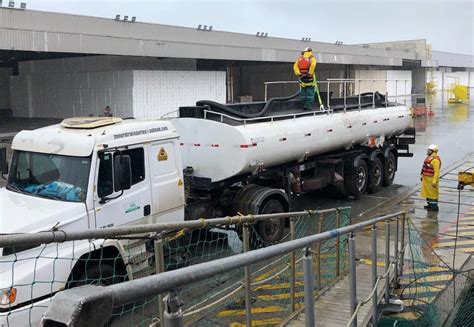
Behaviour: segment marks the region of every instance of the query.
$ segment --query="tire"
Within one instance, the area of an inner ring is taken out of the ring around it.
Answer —
[[[261,240],[266,245],[278,243],[282,239],[284,235],[285,229],[285,218],[276,218],[268,220],[257,222],[255,229],[258,235]],[[270,199],[263,205],[259,213],[262,214],[280,213],[284,212],[283,206],[278,200],[274,199]]]
[[[371,163],[369,171],[368,182],[369,180],[368,189],[369,193],[376,193],[380,191],[384,178],[384,171],[382,162],[379,158],[375,158],[375,160]]]
[[[396,158],[393,152],[389,152],[389,154],[387,158],[385,158],[384,163],[383,186],[388,186],[392,184],[395,177],[396,169]]]
[[[346,177],[345,182],[345,189],[348,195],[355,197],[357,199],[361,197],[366,191],[368,183],[368,170],[367,165],[364,160],[360,159],[355,168],[355,174],[350,174]]]
[[[117,276],[115,269],[110,265],[105,263],[100,263],[86,268],[83,272],[78,278],[78,280],[73,282],[70,287],[76,287],[85,285],[106,286],[118,283],[126,279],[122,276]]]

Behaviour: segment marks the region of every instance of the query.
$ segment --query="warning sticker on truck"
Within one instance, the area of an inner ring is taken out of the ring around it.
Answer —
[[[157,161],[164,161],[168,160],[168,155],[165,149],[163,148],[165,147],[161,147],[158,153],[157,159],[159,160]]]

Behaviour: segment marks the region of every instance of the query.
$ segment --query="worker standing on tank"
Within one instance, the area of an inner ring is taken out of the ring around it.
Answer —
[[[294,73],[298,76],[301,93],[300,94],[304,110],[311,110],[314,100],[315,95],[315,91],[317,91],[317,86],[315,74],[315,68],[317,63],[315,58],[310,47],[306,47],[295,62],[293,66]],[[324,108],[321,102],[318,91],[318,97],[320,104],[320,108],[323,112]]]
[[[427,204],[424,208],[430,211],[438,211],[439,185],[439,180],[441,164],[441,160],[438,154],[438,146],[433,144],[428,147],[427,152],[427,156],[424,161],[423,166],[421,172],[421,179],[422,183],[421,192],[421,197],[426,198]]]

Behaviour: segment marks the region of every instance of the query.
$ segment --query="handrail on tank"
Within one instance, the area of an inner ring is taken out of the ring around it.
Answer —
[[[330,97],[329,97],[331,84],[338,84],[343,87],[343,92],[340,91],[341,95],[343,95],[344,103],[344,112],[346,112],[347,106],[347,94],[348,84],[358,84],[358,96],[359,94],[358,104],[359,112],[361,109],[361,100],[360,93],[361,88],[360,86],[361,82],[372,82],[372,108],[375,109],[375,83],[381,81],[385,82],[385,86],[386,90],[385,95],[385,106],[388,107],[388,98],[395,98],[395,105],[398,105],[398,98],[403,96],[404,100],[404,106],[406,106],[406,99],[409,95],[407,92],[407,87],[408,79],[357,79],[335,78],[330,78],[325,81],[317,81],[316,84],[327,84],[327,109],[326,109],[329,113],[333,113],[330,106]],[[264,82],[265,94],[265,101],[269,100],[268,99],[268,85],[283,84],[296,84],[300,82],[292,80],[294,81],[274,81]],[[388,82],[395,82],[395,95],[388,95],[387,86]],[[398,95],[398,82],[404,82],[405,90],[404,95]]]

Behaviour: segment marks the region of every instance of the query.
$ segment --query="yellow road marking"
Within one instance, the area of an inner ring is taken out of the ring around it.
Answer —
[[[472,253],[474,252],[474,248],[460,248],[456,250],[464,253]]]
[[[435,287],[431,286],[432,287],[424,286],[420,286],[416,287],[415,286],[408,288],[404,289],[403,293],[404,295],[408,294],[412,294],[430,292],[439,292],[443,290],[446,286]]]
[[[267,272],[259,275],[260,276],[255,277],[255,281],[257,282],[265,279],[272,275],[279,267],[274,267],[276,268],[273,268]]]
[[[256,287],[254,291],[263,290],[270,290],[281,289],[290,288],[290,283],[281,283],[279,284],[266,284]],[[303,286],[304,284],[305,283],[301,282],[296,281],[295,284],[297,286]]]
[[[474,223],[473,226],[459,226],[458,229],[459,231],[466,230],[474,231]],[[456,226],[455,226],[448,228],[447,232],[455,232],[456,230]]]
[[[422,316],[418,313],[414,312],[402,312],[404,313],[400,313],[393,315],[388,316],[391,318],[398,318],[408,320],[417,320]]]
[[[415,273],[431,272],[448,271],[449,271],[447,267],[437,266],[433,266],[435,267],[430,267],[418,268],[414,269]],[[407,269],[408,274],[409,273],[413,271],[413,269]]]
[[[410,299],[404,299],[403,301],[406,307],[414,306],[419,305],[423,305],[427,303],[431,303],[435,297],[423,297],[425,298],[420,298],[412,300]]]
[[[252,314],[256,314],[271,313],[281,312],[285,310],[283,307],[277,306],[269,306],[267,307],[260,307],[252,308],[251,310]],[[221,317],[238,316],[244,316],[245,314],[245,310],[243,309],[241,310],[226,310],[220,311],[217,315],[217,317],[223,318]]]
[[[363,258],[365,259],[361,259],[360,262],[367,265],[371,265],[373,261],[370,259],[369,259]],[[382,261],[377,261],[377,266],[384,267],[385,265],[386,264]]]
[[[455,241],[449,241],[445,242],[438,242],[432,245],[434,246],[431,247],[436,248],[455,246]],[[474,240],[458,240],[457,243],[458,246],[467,245],[474,245]]]
[[[290,298],[290,294],[288,293],[281,293],[283,294],[267,295],[261,295],[257,296],[258,301],[259,300],[266,301],[280,300],[284,299],[288,299]],[[296,292],[295,295],[295,297],[304,297],[304,292]]]
[[[268,318],[270,319],[256,320],[252,320],[252,326],[258,326],[275,325],[279,324],[283,321],[282,320],[281,318]],[[234,322],[228,325],[231,327],[245,327],[246,325],[242,323],[238,322]]]
[[[435,275],[427,276],[419,279],[417,280],[421,283],[431,282],[446,281],[452,280],[452,274],[437,274]]]

